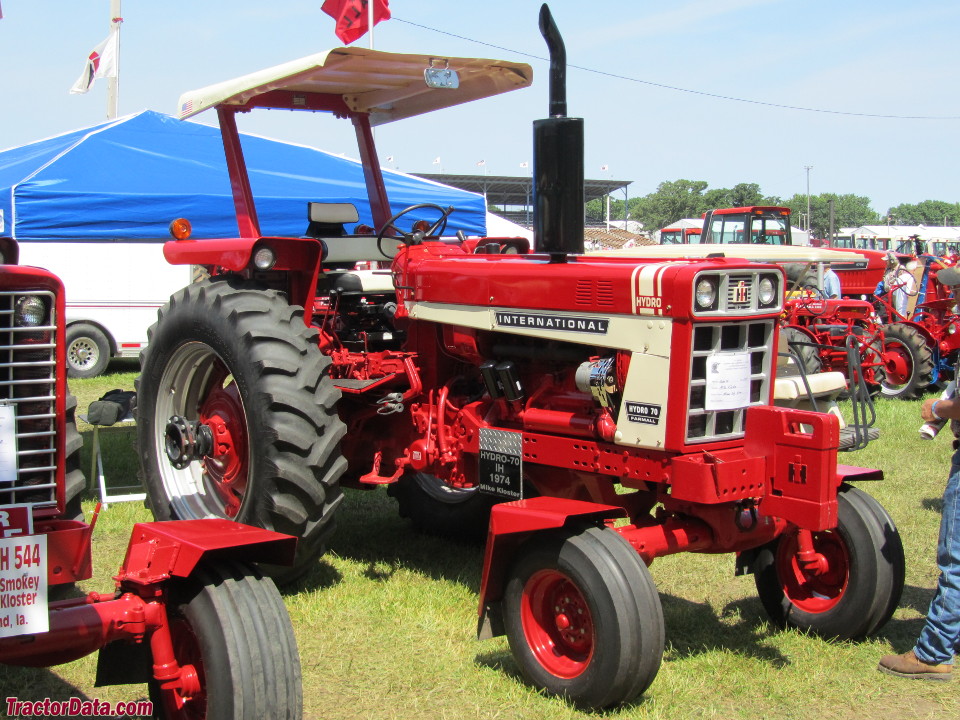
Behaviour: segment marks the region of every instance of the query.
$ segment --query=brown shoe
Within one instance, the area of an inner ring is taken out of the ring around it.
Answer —
[[[952,679],[952,665],[928,663],[917,658],[913,650],[897,655],[888,655],[881,658],[878,667],[880,671],[894,676],[917,679],[940,681],[948,681]]]

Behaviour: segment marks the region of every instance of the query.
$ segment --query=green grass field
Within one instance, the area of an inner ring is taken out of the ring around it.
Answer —
[[[303,671],[305,716],[317,720],[368,718],[451,719],[670,718],[887,719],[960,717],[960,684],[907,681],[880,674],[874,669],[881,654],[909,649],[919,631],[936,580],[935,551],[941,496],[949,464],[950,442],[945,435],[930,443],[918,439],[918,401],[877,401],[881,439],[862,452],[844,455],[842,462],[884,469],[886,481],[860,485],[883,503],[900,527],[907,559],[906,586],[899,610],[877,636],[865,642],[828,642],[792,631],[777,631],[766,622],[750,576],[734,578],[734,557],[685,554],[657,560],[650,569],[659,588],[666,619],[667,649],[658,678],[639,703],[605,713],[583,713],[557,699],[541,696],[521,680],[504,638],[479,643],[474,637],[482,551],[415,534],[383,490],[348,493],[333,544],[308,577],[283,593],[297,634]],[[0,695],[29,699],[83,697],[115,701],[146,698],[145,686],[94,688],[94,656],[51,669],[1,669]],[[152,519],[139,503],[114,504],[101,513],[93,544],[95,578],[82,584],[85,590],[109,590],[133,522]],[[107,474],[111,484],[128,484],[136,475],[132,429],[115,429],[103,433]],[[128,365],[105,377],[71,384],[83,413],[90,402],[113,387],[132,388],[135,374]],[[79,426],[89,445],[90,427]],[[85,506],[88,516],[94,505],[92,494]]]

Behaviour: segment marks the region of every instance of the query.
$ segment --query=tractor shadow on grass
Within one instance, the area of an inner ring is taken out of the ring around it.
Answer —
[[[483,545],[465,543],[421,533],[415,529],[410,521],[399,517],[396,502],[381,490],[365,491],[345,490],[346,496],[337,517],[337,527],[327,546],[327,554],[362,564],[364,576],[373,581],[389,582],[399,569],[409,569],[432,579],[457,582],[475,593],[479,593],[483,554]],[[344,578],[326,559],[324,555],[315,567],[290,590],[295,592],[333,587]]]

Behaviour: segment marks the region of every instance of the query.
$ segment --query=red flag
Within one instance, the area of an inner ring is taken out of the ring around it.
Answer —
[[[345,44],[352,43],[368,31],[368,0],[326,0],[322,6],[321,10],[337,20],[335,32],[338,38]],[[391,17],[388,5],[388,0],[369,0],[374,3],[374,25]]]

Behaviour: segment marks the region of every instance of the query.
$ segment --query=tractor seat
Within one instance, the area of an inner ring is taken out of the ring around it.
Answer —
[[[331,288],[344,293],[391,293],[395,292],[392,273],[389,269],[371,270],[338,270],[327,272],[331,282]]]

